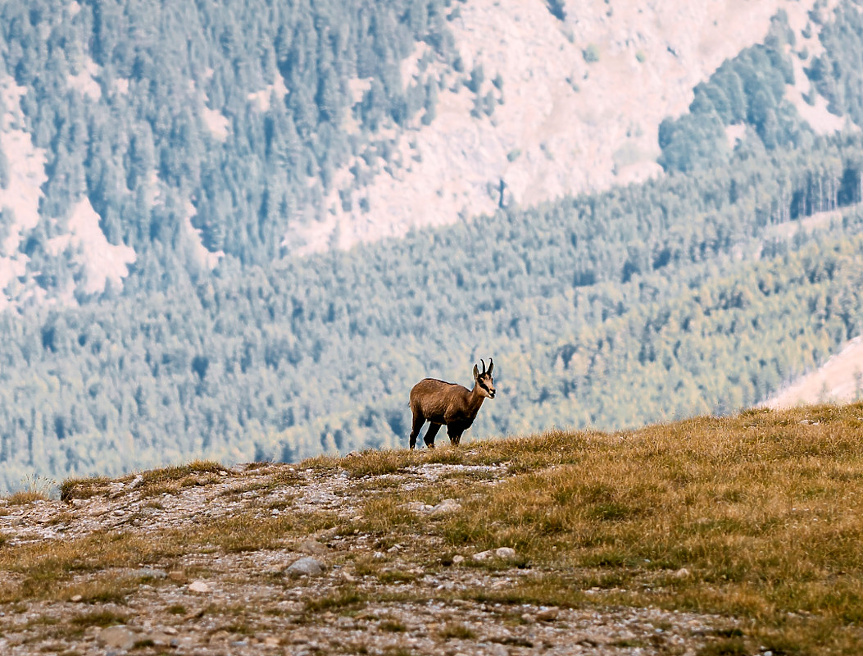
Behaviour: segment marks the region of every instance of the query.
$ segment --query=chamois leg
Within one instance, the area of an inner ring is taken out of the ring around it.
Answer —
[[[412,451],[415,447],[418,435],[425,421],[421,413],[417,412],[414,412],[412,422],[412,429],[410,435],[410,439],[409,446]]]
[[[441,426],[441,424],[435,423],[430,423],[429,428],[424,438],[424,442],[428,448],[434,448],[434,443],[435,437],[437,433]]]
[[[457,446],[459,445],[461,437],[464,431],[464,429],[453,426],[448,426],[448,436],[452,445]]]

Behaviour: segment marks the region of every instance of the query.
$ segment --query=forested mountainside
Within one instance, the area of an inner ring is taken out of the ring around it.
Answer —
[[[133,249],[127,257],[136,290],[163,291],[178,277],[194,276],[212,266],[223,253],[242,265],[273,261],[290,221],[310,220],[324,208],[321,199],[332,188],[334,171],[352,154],[373,158],[387,147],[387,140],[374,132],[383,121],[397,125],[434,106],[435,91],[429,85],[403,85],[400,64],[421,38],[430,59],[445,67],[456,57],[447,28],[444,0],[399,0],[384,3],[236,1],[218,2],[132,0],[79,2],[37,0],[3,3],[0,12],[0,94],[3,120],[0,165],[3,249],[0,267],[6,301],[18,306],[47,297],[82,301],[105,289],[86,283],[97,275],[79,256],[83,230],[73,219],[79,207],[107,243]],[[366,89],[357,86],[358,79],[372,80]],[[116,288],[126,271],[112,277]]]
[[[336,251],[245,273],[220,267],[212,278],[178,286],[165,294],[129,295],[79,308],[35,310],[26,321],[11,313],[2,314],[0,413],[4,470],[8,480],[25,472],[104,472],[203,454],[228,461],[268,458],[289,460],[321,452],[403,444],[408,430],[407,389],[426,374],[467,383],[473,360],[493,355],[499,395],[482,409],[472,435],[515,433],[558,425],[616,427],[703,411],[726,411],[759,401],[784,381],[827,357],[833,348],[861,330],[863,215],[859,209],[863,140],[851,138],[817,140],[807,151],[740,152],[725,167],[495,216],[344,252]],[[785,221],[797,206],[836,211],[802,220]],[[804,221],[821,221],[823,228],[807,234]]]
[[[0,169],[5,307],[0,322],[0,482],[15,487],[23,476],[111,473],[201,456],[229,461],[269,458],[289,461],[323,452],[405,444],[408,430],[407,391],[425,375],[468,383],[473,362],[492,355],[500,394],[484,406],[470,436],[536,431],[552,426],[615,428],[703,412],[725,412],[758,402],[796,375],[818,364],[861,328],[863,141],[857,126],[863,99],[863,21],[855,3],[817,4],[809,15],[805,45],[782,11],[773,18],[763,43],[744,49],[695,89],[689,111],[661,124],[656,154],[665,174],[642,183],[530,205],[505,204],[492,214],[384,241],[298,258],[280,244],[289,224],[325,213],[336,170],[357,156],[387,160],[392,125],[434,123],[440,82],[404,85],[401,65],[421,42],[419,68],[481,89],[476,68],[465,68],[450,33],[461,2],[317,3],[125,2],[7,4],[0,8],[2,127]],[[826,114],[843,130],[823,136]],[[372,181],[357,168],[356,188]]]

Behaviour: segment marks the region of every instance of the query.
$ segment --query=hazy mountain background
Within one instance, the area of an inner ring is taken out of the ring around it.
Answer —
[[[861,334],[863,274],[863,7],[857,2],[729,0],[704,3],[536,0],[251,1],[31,0],[0,5],[0,483],[14,488],[25,475],[108,474],[192,458],[293,460],[319,453],[407,444],[409,387],[426,374],[468,384],[473,362],[493,355],[499,397],[485,406],[470,434],[475,437],[535,431],[553,426],[615,428],[707,412],[727,412],[767,400]],[[856,396],[860,374],[846,366]]]

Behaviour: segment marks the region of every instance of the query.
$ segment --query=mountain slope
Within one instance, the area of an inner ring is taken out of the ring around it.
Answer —
[[[233,467],[201,462],[112,479],[69,480],[62,485],[63,500],[38,500],[38,492],[2,499],[0,647],[10,655],[72,650],[87,655],[134,647],[135,653],[248,654],[308,650],[335,654],[378,653],[441,654],[449,651],[493,656],[543,650],[563,654],[680,653],[723,654],[746,653],[853,654],[859,646],[863,571],[859,556],[863,462],[859,433],[861,405],[777,412],[757,411],[723,419],[708,417],[611,434],[562,432],[433,450],[368,452],[338,459],[320,458],[294,466],[263,463]]]
[[[717,0],[696,3],[640,2],[561,2],[562,21],[541,2],[477,0],[457,5],[450,24],[464,72],[453,81],[452,71],[412,69],[418,85],[437,77],[442,84],[433,121],[426,125],[417,118],[407,129],[396,130],[394,161],[366,163],[358,159],[345,167],[378,172],[369,186],[332,191],[323,220],[291,227],[284,242],[289,251],[303,254],[328,249],[333,242],[342,248],[388,236],[402,236],[412,228],[451,223],[510,204],[530,205],[567,194],[601,190],[658,175],[658,128],[664,118],[682,115],[692,100],[692,88],[709,77],[724,60],[765,39],[776,11],[782,10],[801,43],[817,43],[817,29],[801,36],[814,2]],[[418,48],[413,57],[421,60],[424,49]]]

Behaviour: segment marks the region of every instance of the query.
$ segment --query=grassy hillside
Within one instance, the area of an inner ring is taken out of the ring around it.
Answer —
[[[3,503],[0,567],[7,572],[0,593],[2,638],[14,654],[48,648],[88,654],[125,635],[143,654],[158,653],[166,638],[209,653],[232,643],[236,650],[314,648],[320,653],[517,653],[538,645],[572,647],[572,639],[612,655],[638,647],[646,653],[752,654],[855,654],[863,642],[863,562],[860,551],[863,486],[863,404],[782,411],[757,410],[726,418],[705,417],[618,433],[554,431],[533,437],[500,439],[432,451],[373,451],[342,458],[317,458],[295,466],[263,463],[228,470],[207,461],[118,479],[74,479],[62,484],[63,501],[35,501],[18,494]],[[323,573],[293,578],[285,568],[306,553],[323,565]]]

